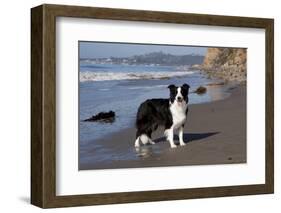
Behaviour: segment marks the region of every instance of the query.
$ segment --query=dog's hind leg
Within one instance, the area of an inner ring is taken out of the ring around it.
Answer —
[[[145,134],[141,134],[140,138],[141,142],[145,145],[150,143],[149,139],[151,139]]]
[[[138,136],[135,141],[135,147],[140,147],[140,140]]]
[[[136,134],[135,147],[140,147],[140,135],[141,135],[139,130],[137,130]]]
[[[148,137],[148,144],[152,144],[151,145],[155,144],[155,143],[152,139]]]
[[[156,143],[151,139],[152,131],[153,130],[150,130],[147,135],[148,136],[148,140],[149,144],[153,144],[152,145]]]

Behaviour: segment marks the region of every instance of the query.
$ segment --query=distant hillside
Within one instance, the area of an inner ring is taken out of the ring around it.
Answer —
[[[205,71],[207,73],[212,77],[212,76],[224,79],[224,80],[237,81],[246,81],[247,71],[247,50],[244,48],[208,48],[206,55],[203,62],[201,66],[201,69]]]
[[[107,58],[85,59],[81,59],[82,61],[85,60],[89,60],[98,63],[109,63],[116,64],[145,65],[156,65],[177,66],[189,65],[190,66],[196,64],[202,64],[204,59],[204,56],[191,54],[189,55],[176,55],[168,54],[161,52],[153,52],[147,54],[141,55],[137,55],[130,57],[113,57]]]
[[[200,64],[203,62],[204,58],[204,56],[196,55],[178,55],[166,54],[162,52],[153,52],[155,53],[151,53],[143,55],[134,56],[133,59],[134,61],[135,59],[136,63],[143,64],[150,64],[154,63],[162,65],[187,65]]]

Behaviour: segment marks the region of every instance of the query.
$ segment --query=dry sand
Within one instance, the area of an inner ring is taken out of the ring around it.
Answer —
[[[137,157],[129,160],[120,160],[116,159],[113,161],[109,160],[94,162],[89,162],[79,166],[79,170],[90,169],[102,169],[125,168],[153,167],[166,166],[200,165],[213,164],[246,163],[246,86],[241,85],[231,89],[231,96],[223,100],[202,104],[190,105],[189,108],[188,118],[185,126],[184,135],[185,146],[179,146],[175,149],[171,149],[169,144],[163,137],[163,129],[159,130],[153,134],[153,140],[158,144],[144,146],[137,150],[134,149],[135,128],[130,128],[119,132],[101,140],[100,144],[109,149],[114,153],[124,153],[124,151],[134,151]],[[95,150],[88,151],[95,155]],[[177,142],[177,135],[174,140]]]

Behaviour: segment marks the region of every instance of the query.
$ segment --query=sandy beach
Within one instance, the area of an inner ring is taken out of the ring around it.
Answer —
[[[108,136],[98,141],[104,149],[107,149],[113,160],[104,159],[94,160],[90,160],[84,163],[80,163],[79,170],[98,169],[131,168],[162,166],[173,166],[215,164],[246,163],[246,86],[241,85],[229,88],[231,94],[228,98],[218,101],[201,104],[189,105],[188,119],[185,126],[184,133],[184,140],[187,146],[179,146],[175,149],[171,149],[168,143],[163,136],[163,129],[159,129],[154,133],[152,137],[156,144],[143,146],[136,150],[134,146],[135,132],[135,128],[129,128]],[[125,160],[117,156],[125,155],[129,152],[134,152],[136,156],[135,159]],[[88,154],[97,157],[94,149],[88,150]],[[175,142],[177,142],[177,136],[175,136]]]

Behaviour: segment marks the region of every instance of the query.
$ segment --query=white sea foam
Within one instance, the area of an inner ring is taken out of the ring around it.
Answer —
[[[82,71],[84,72],[80,72],[80,82],[93,81],[99,81],[120,80],[125,80],[146,79],[164,79],[174,77],[179,77],[194,73],[195,72],[190,71],[186,71],[182,72],[183,71],[165,72],[98,72]]]
[[[165,88],[168,86],[166,85],[154,85],[150,86],[140,86],[128,87],[128,89],[133,90],[146,89],[161,88]]]

